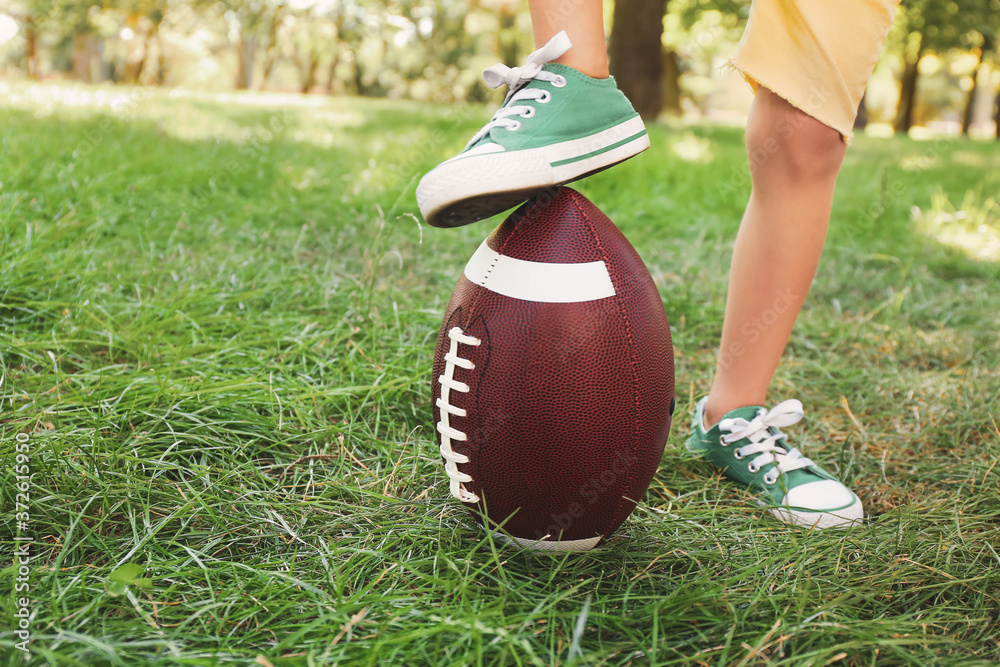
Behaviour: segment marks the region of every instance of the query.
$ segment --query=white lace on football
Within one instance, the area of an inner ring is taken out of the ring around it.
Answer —
[[[465,335],[460,327],[453,327],[447,334],[450,340],[450,347],[444,358],[446,363],[443,374],[437,378],[441,388],[436,404],[440,411],[440,419],[437,424],[437,429],[441,436],[440,451],[446,462],[445,468],[450,484],[450,493],[465,503],[475,503],[479,501],[479,497],[465,488],[464,484],[472,481],[472,477],[459,471],[456,464],[469,462],[469,458],[454,451],[452,447],[452,441],[465,442],[468,434],[453,427],[449,421],[452,416],[465,417],[467,413],[465,409],[452,405],[449,401],[451,392],[469,393],[470,389],[469,385],[454,379],[455,367],[470,370],[474,369],[475,365],[471,360],[459,356],[458,349],[460,344],[478,346],[482,343],[478,338]]]
[[[533,80],[548,81],[558,88],[566,85],[565,77],[542,69],[543,65],[558,58],[569,49],[572,45],[565,31],[561,31],[545,45],[528,56],[524,66],[510,68],[503,64],[497,64],[485,70],[483,74],[488,86],[495,89],[505,84],[509,85],[509,90],[501,107],[484,127],[472,137],[465,148],[469,148],[482,138],[494,127],[502,127],[514,132],[521,127],[521,122],[511,117],[516,116],[527,118],[535,114],[535,108],[529,105],[514,104],[519,101],[534,100],[546,104],[551,98],[551,91],[535,88],[527,89],[523,87]]]
[[[773,463],[777,465],[765,475],[764,482],[773,485],[781,474],[814,465],[812,461],[804,456],[795,447],[789,450],[776,442],[786,436],[778,428],[796,423],[804,416],[802,403],[794,398],[779,404],[769,411],[761,408],[754,419],[749,421],[742,418],[730,418],[722,420],[719,425],[720,430],[730,432],[722,438],[724,442],[730,443],[746,438],[752,443],[736,449],[734,453],[740,460],[748,456],[757,455],[748,464],[749,471],[755,472],[766,465]]]

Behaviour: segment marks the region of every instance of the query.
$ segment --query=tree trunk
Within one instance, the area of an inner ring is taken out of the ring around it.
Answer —
[[[241,33],[237,46],[238,60],[238,67],[236,83],[236,88],[240,90],[249,90],[252,79],[254,53],[254,42]]]
[[[353,80],[356,94],[360,96],[365,96],[364,74],[363,69],[356,55],[351,61],[353,66]]]
[[[858,130],[863,130],[866,128],[869,121],[869,117],[866,105],[866,98],[867,92],[866,90],[860,101],[855,120],[853,125],[853,129]]]
[[[105,41],[96,38],[94,45],[93,56],[96,60],[97,82],[103,82],[111,80],[111,73],[113,69],[113,63],[109,62],[105,59]]]
[[[25,68],[28,79],[37,81],[39,77],[38,38],[38,28],[33,16],[28,16],[25,21]]]
[[[269,79],[274,67],[280,58],[280,53],[278,35],[278,29],[284,16],[280,10],[276,10],[272,15],[269,25],[268,42],[265,51],[265,60],[260,85],[260,89],[264,89]],[[309,21],[309,13],[307,10],[305,20]]]
[[[156,32],[157,50],[157,69],[154,84],[158,86],[163,86],[166,80],[166,68],[165,45],[159,30],[159,24],[157,24]]]
[[[994,103],[994,111],[995,133],[995,139],[1000,142],[1000,92],[998,92],[995,98]]]
[[[147,60],[149,51],[150,38],[148,34],[143,37],[142,51],[140,56],[134,57],[126,63],[126,83],[133,84],[140,84]],[[137,42],[137,37],[132,39]]]
[[[614,7],[613,24],[610,47],[610,65],[619,87],[644,119],[653,120],[659,115],[663,104],[663,87],[662,82],[664,59],[662,51],[663,20],[668,0],[617,0]]]
[[[968,93],[964,110],[961,131],[963,136],[968,136],[974,116],[976,96],[978,87],[978,81],[984,67],[983,58],[983,52],[981,48],[978,52],[978,57],[977,64],[972,74],[972,85]]]
[[[80,81],[91,84],[93,77],[94,34],[90,33],[74,33],[72,41],[72,70],[75,78]]]
[[[514,6],[505,3],[499,10],[499,29],[497,33],[497,48],[500,58],[500,62],[513,66],[520,64],[520,59],[518,39],[519,34],[516,28],[517,15]]]
[[[339,48],[335,48],[332,57],[328,70],[325,88],[326,95],[334,95],[337,91],[337,81],[336,70],[340,61]]]
[[[664,89],[663,92],[663,111],[669,114],[680,115],[682,111],[681,102],[681,90],[679,82],[681,71],[677,54],[673,51],[669,51],[664,54],[664,71],[662,79]]]
[[[901,81],[900,94],[894,126],[894,130],[898,133],[907,133],[911,127],[917,87],[917,82],[919,74],[918,65],[924,50],[923,44],[921,42],[913,59],[907,58]]]
[[[311,50],[307,53],[305,66],[300,69],[301,75],[300,83],[301,93],[306,94],[316,85],[317,79],[316,75],[320,60],[320,55],[316,50]]]
[[[143,78],[147,84],[162,85],[163,79],[162,69],[164,60],[163,50],[163,41],[160,37],[159,31],[161,22],[151,18],[151,27],[145,35],[143,49],[143,55],[136,74],[136,80],[141,83]],[[155,41],[157,56],[155,60],[151,57]]]
[[[266,86],[274,67],[278,60],[278,54],[276,49],[272,49],[269,47],[265,52],[265,57],[259,86],[263,90]]]

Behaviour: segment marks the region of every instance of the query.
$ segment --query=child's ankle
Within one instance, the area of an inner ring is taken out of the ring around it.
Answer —
[[[581,59],[572,55],[572,48],[571,50],[553,62],[572,67],[588,77],[596,79],[605,79],[610,76],[608,62],[597,59]]]

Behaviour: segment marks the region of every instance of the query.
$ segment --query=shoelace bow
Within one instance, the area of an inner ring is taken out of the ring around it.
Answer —
[[[729,431],[728,435],[723,436],[724,442],[731,443],[746,438],[752,443],[736,450],[735,454],[741,458],[751,455],[758,454],[749,463],[752,472],[773,463],[777,466],[765,475],[765,482],[773,485],[781,474],[815,465],[810,459],[802,455],[797,448],[787,449],[776,441],[785,437],[779,427],[791,425],[801,420],[804,415],[802,403],[796,399],[789,399],[777,405],[769,411],[761,407],[754,419],[730,418],[722,420],[719,425],[720,431]]]
[[[533,107],[526,105],[513,105],[514,101],[537,100],[545,103],[551,96],[551,92],[539,89],[524,89],[526,85],[534,80],[548,81],[560,87],[565,84],[565,78],[542,69],[545,64],[558,58],[568,50],[572,45],[565,31],[561,31],[542,47],[529,55],[526,62],[523,66],[511,68],[503,64],[497,64],[484,70],[483,75],[488,87],[495,89],[505,84],[510,87],[503,104],[486,125],[473,136],[466,146],[466,150],[476,143],[494,127],[503,127],[514,130],[520,127],[520,122],[509,117],[513,116],[529,117],[536,111]]]

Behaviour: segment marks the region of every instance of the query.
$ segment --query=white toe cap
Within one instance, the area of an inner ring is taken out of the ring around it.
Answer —
[[[794,487],[786,494],[783,504],[789,507],[796,507],[822,511],[843,508],[852,504],[856,499],[855,495],[841,483],[833,480],[823,480]]]

